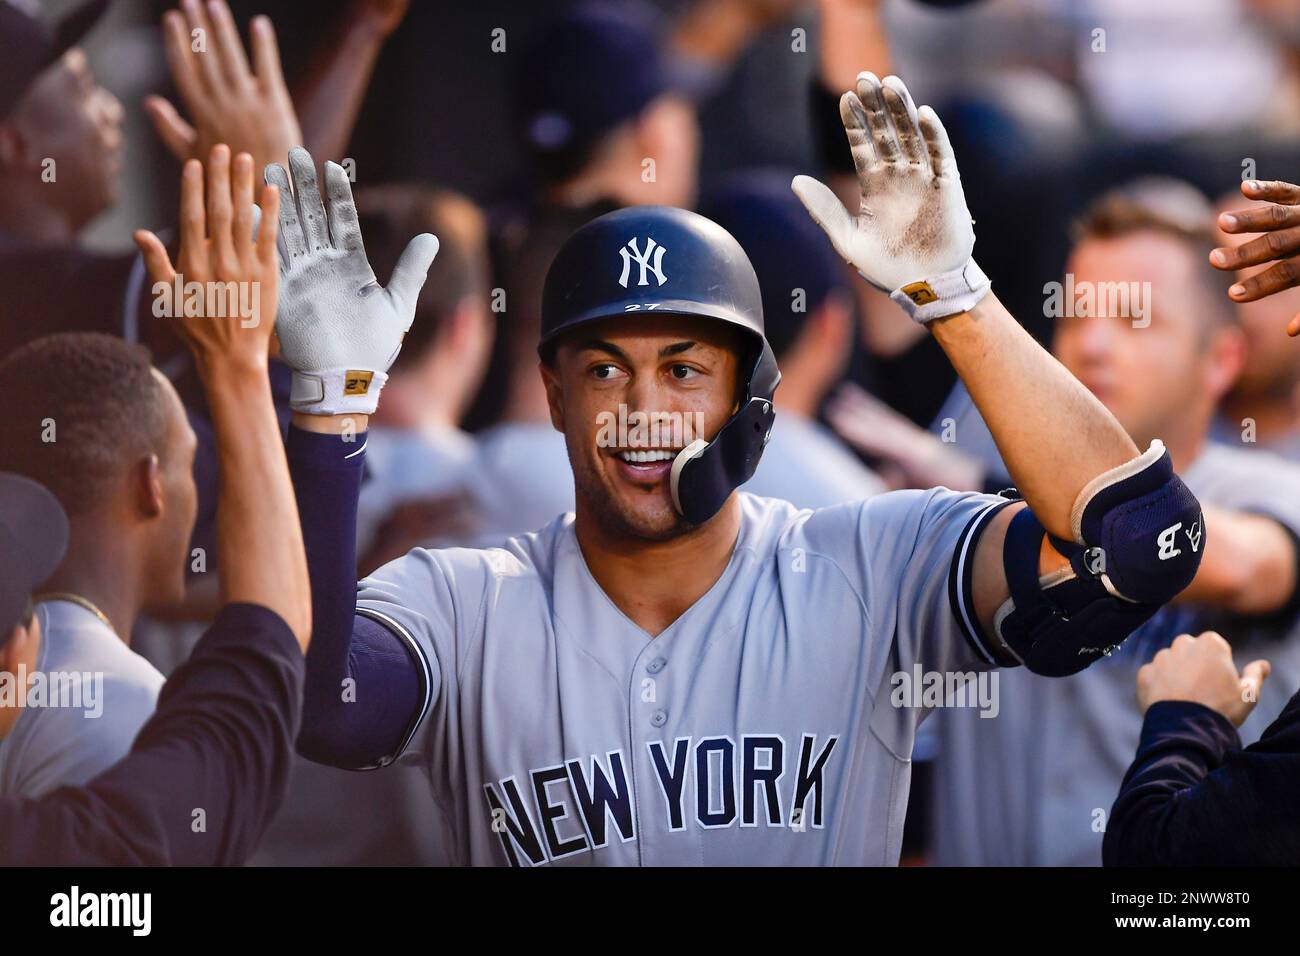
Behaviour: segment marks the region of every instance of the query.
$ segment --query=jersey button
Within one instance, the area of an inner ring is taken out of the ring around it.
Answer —
[[[662,657],[657,657],[647,664],[647,671],[652,674],[658,674],[666,665],[666,660]]]
[[[661,727],[667,722],[667,715],[665,710],[661,709],[657,709],[651,716],[650,723],[655,727]]]

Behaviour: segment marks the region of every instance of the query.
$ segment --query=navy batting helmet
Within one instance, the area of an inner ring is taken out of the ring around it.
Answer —
[[[540,351],[544,358],[555,339],[569,329],[612,316],[634,314],[696,316],[724,322],[742,331],[753,348],[741,360],[745,375],[739,408],[709,443],[699,438],[676,455],[669,478],[675,508],[692,524],[701,524],[716,514],[733,490],[753,476],[775,419],[771,400],[781,376],[764,334],[760,288],[752,265],[738,242],[723,228],[699,214],[671,207],[643,206],[621,209],[596,218],[578,230],[560,248],[548,272],[543,293]]]

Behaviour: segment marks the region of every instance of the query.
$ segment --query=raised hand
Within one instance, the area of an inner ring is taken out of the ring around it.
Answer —
[[[1268,182],[1249,180],[1242,183],[1241,192],[1246,198],[1270,204],[1225,212],[1219,215],[1219,227],[1228,234],[1263,233],[1260,237],[1233,247],[1216,248],[1210,255],[1211,265],[1222,270],[1235,270],[1269,264],[1268,268],[1242,279],[1230,288],[1229,295],[1235,301],[1244,303],[1260,299],[1300,284],[1300,186],[1278,181]],[[1288,322],[1286,333],[1291,336],[1300,335],[1300,313]]]
[[[844,94],[839,105],[860,185],[860,204],[856,214],[848,212],[828,187],[808,176],[796,176],[791,187],[840,254],[870,282],[885,291],[920,322],[970,309],[988,290],[989,282],[971,258],[975,238],[950,141],[936,113],[926,105],[917,110],[903,82],[893,75],[880,82],[873,73],[861,73],[855,90]]]
[[[139,230],[134,235],[154,284],[153,293],[170,305],[162,310],[194,353],[201,373],[222,362],[265,374],[269,342],[275,324],[279,279],[276,247],[280,205],[279,189],[264,189],[260,209],[254,205],[254,163],[247,152],[236,155],[232,166],[230,148],[218,143],[210,152],[206,169],[206,203],[203,165],[197,160],[187,160],[182,173],[180,216],[180,251],[174,267],[164,245],[153,232]]]
[[[349,180],[341,165],[325,163],[326,204],[319,193],[315,163],[307,151],[297,147],[289,152],[289,172],[276,163],[266,168],[265,181],[285,195],[280,207],[282,284],[277,329],[281,357],[294,371],[290,402],[295,411],[309,415],[368,414],[376,410],[379,393],[413,319],[417,298],[438,248],[438,239],[427,233],[414,237],[401,255],[386,288],[379,285],[366,258]]]
[[[1256,706],[1261,685],[1271,670],[1266,660],[1255,660],[1238,673],[1233,661],[1231,647],[1223,637],[1215,632],[1205,632],[1199,636],[1179,635],[1169,647],[1158,652],[1152,661],[1140,668],[1137,679],[1138,702],[1143,714],[1153,704],[1164,700],[1196,702],[1215,710],[1239,727]]]
[[[164,47],[173,79],[190,122],[184,120],[174,105],[160,96],[147,97],[144,105],[165,145],[180,159],[205,157],[216,143],[226,143],[235,151],[250,152],[257,170],[284,157],[303,141],[298,119],[283,76],[274,29],[266,16],[255,17],[251,24],[252,68],[246,55],[230,10],[224,0],[182,0],[179,11],[170,11],[163,16]]]

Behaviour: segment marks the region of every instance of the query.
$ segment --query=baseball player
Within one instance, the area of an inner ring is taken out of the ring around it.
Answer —
[[[1067,270],[1079,290],[1146,283],[1147,318],[1135,318],[1098,300],[1097,309],[1058,317],[1053,352],[1115,415],[1137,441],[1162,434],[1179,472],[1206,508],[1207,538],[1196,580],[1180,595],[1177,612],[1152,622],[1114,654],[1068,681],[1046,681],[1024,672],[1004,675],[997,719],[985,719],[969,708],[945,710],[932,724],[942,735],[933,802],[934,860],[941,865],[1100,865],[1110,806],[1139,741],[1143,719],[1132,693],[1139,669],[1172,642],[1179,631],[1215,627],[1246,659],[1267,658],[1275,673],[1241,730],[1243,739],[1253,742],[1282,710],[1300,682],[1300,595],[1297,591],[1297,547],[1300,543],[1299,468],[1274,455],[1208,441],[1214,409],[1241,367],[1243,344],[1236,306],[1223,295],[1230,281],[1203,264],[1214,242],[1211,205],[1191,186],[1176,180],[1146,179],[1127,184],[1098,198],[1081,219]]]
[[[411,241],[385,290],[368,269],[344,170],[326,163],[323,202],[310,155],[298,149],[267,178],[297,198],[281,205],[285,263],[277,336],[295,378],[289,450],[312,575],[314,625],[299,750],[312,759],[355,768],[380,767],[402,757],[424,764],[461,864],[896,864],[899,854],[913,736],[928,704],[900,686],[922,671],[946,682],[1000,665],[1064,675],[1088,666],[1189,583],[1199,562],[1200,510],[1158,441],[1141,454],[1113,417],[1027,335],[998,302],[971,255],[975,239],[950,144],[935,112],[916,108],[900,80],[863,74],[841,104],[863,196],[852,214],[818,181],[798,176],[792,186],[841,255],[932,333],[956,366],[1001,445],[1025,501],[940,490],[899,492],[813,512],[736,491],[754,470],[773,420],[772,395],[780,376],[763,335],[758,282],[739,244],[713,222],[679,209],[646,206],[609,213],[580,228],[557,253],[544,289],[540,361],[554,426],[564,433],[576,487],[576,511],[494,550],[414,550],[353,586],[355,513],[367,425],[437,242],[426,234]]]
[[[144,608],[164,606],[184,596],[189,534],[195,510],[195,485],[190,473],[195,439],[175,391],[140,347],[101,333],[61,333],[32,341],[0,361],[0,379],[14,394],[0,426],[0,470],[21,474],[49,488],[72,523],[67,553],[35,600],[43,640],[36,668],[50,679],[72,681],[82,707],[32,708],[0,746],[0,793],[37,798],[61,785],[84,783],[124,757],[155,707],[164,676],[130,645],[135,626]]]
[[[1300,692],[1295,695],[1258,741],[1243,749],[1237,731],[1258,700],[1260,683],[1270,674],[1267,661],[1252,660],[1238,672],[1229,643],[1213,631],[1196,636],[1182,635],[1138,672],[1138,702],[1145,714],[1139,746],[1114,805],[1103,845],[1104,862],[1109,866],[1217,864],[1295,866],[1300,860],[1300,810],[1295,799],[1295,780],[1300,767]]]
[[[247,859],[284,797],[300,711],[305,652],[311,628],[306,559],[266,371],[276,302],[276,190],[263,190],[260,208],[253,205],[255,176],[252,158],[217,145],[205,166],[187,161],[182,179],[181,247],[174,266],[157,235],[141,231],[135,235],[155,281],[254,283],[271,302],[257,322],[210,304],[169,320],[201,367],[218,439],[221,480],[219,513],[222,608],[188,660],[164,687],[158,706],[123,759],[82,785],[60,787],[36,799],[0,794],[0,865],[236,865]],[[31,591],[59,565],[64,548],[77,532],[52,493],[26,478],[0,474],[0,685],[32,671],[47,635],[31,604]],[[0,700],[0,735],[7,742],[29,716],[34,701],[26,694],[15,703]],[[265,211],[268,222],[254,240],[255,207]]]

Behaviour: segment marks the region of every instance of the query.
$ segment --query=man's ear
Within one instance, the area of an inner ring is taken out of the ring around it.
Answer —
[[[551,364],[541,361],[538,366],[543,382],[547,397],[548,406],[553,427],[559,432],[564,433],[563,398],[562,390],[557,372]]]
[[[1246,348],[1244,332],[1235,326],[1217,330],[1210,346],[1210,376],[1209,389],[1216,403],[1231,390],[1242,370],[1246,359]]]
[[[16,624],[0,644],[0,672],[16,673],[20,664],[25,662],[32,657],[29,651],[29,643],[34,637],[36,624],[34,615],[32,619],[27,625]]]
[[[11,122],[0,122],[0,168],[7,170],[14,170],[22,166],[28,148],[26,138],[18,124]]]
[[[150,455],[137,463],[134,469],[134,478],[132,486],[136,507],[141,515],[147,518],[156,518],[162,514],[165,506],[161,466],[157,455]]]

